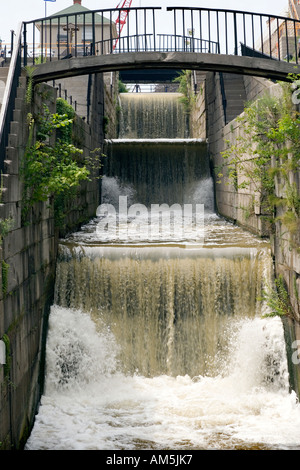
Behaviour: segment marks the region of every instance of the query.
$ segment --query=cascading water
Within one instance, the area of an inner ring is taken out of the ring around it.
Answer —
[[[125,93],[121,95],[121,115],[119,135],[120,138],[139,139],[167,138],[186,138],[186,119],[179,101],[180,94],[168,93],[151,93],[147,94],[133,93]]]
[[[79,231],[61,242],[58,255],[55,301],[50,314],[47,344],[46,383],[35,425],[26,446],[27,450],[40,449],[165,450],[204,449],[300,449],[300,410],[295,393],[290,390],[286,351],[282,324],[280,318],[263,318],[267,306],[259,299],[263,289],[272,281],[272,265],[268,243],[219,218],[214,211],[213,189],[204,142],[184,138],[179,134],[167,139],[155,135],[139,140],[137,135],[107,142],[107,156],[102,183],[102,203],[117,210],[111,214],[118,222],[118,230],[105,232],[102,213]],[[178,223],[182,218],[173,217],[173,231],[157,230],[155,237],[149,237],[154,220],[149,215],[150,206],[164,203],[168,205],[204,204],[204,239],[199,240],[189,226],[180,232]],[[142,95],[128,94],[125,108],[138,115],[136,107],[140,105],[146,113]],[[121,220],[119,202],[125,196],[127,220]],[[173,101],[170,93],[164,100]],[[127,122],[134,122],[133,117],[127,117]],[[129,206],[139,210],[130,212]],[[154,93],[155,106],[159,107]]]

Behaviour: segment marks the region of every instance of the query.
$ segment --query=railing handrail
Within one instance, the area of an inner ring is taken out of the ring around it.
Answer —
[[[0,151],[5,152],[9,131],[10,120],[8,118],[8,112],[12,100],[14,96],[13,90],[14,82],[19,78],[21,70],[21,65],[18,71],[18,59],[20,59],[21,53],[21,40],[23,28],[23,22],[21,22],[18,27],[16,39],[12,53],[6,84],[1,108],[0,113]],[[5,155],[0,155],[0,165],[2,171],[3,169],[3,164],[5,159]]]
[[[120,12],[124,10],[123,8],[112,8],[108,9],[100,9],[84,11],[67,13],[63,14],[56,15],[52,15],[47,17],[43,17],[28,21],[24,22],[25,25],[35,23],[42,22],[49,22],[57,18],[64,18],[69,16],[70,17],[82,15],[91,15],[99,13],[113,13]],[[161,7],[132,7],[124,9],[129,11],[144,10],[160,10],[163,8]],[[104,19],[108,20],[110,19],[106,18]]]
[[[262,13],[246,11],[227,9],[205,8],[207,7],[184,7],[174,6],[176,7],[169,6],[171,7],[167,7],[167,11],[179,10],[198,11],[208,11],[213,12],[230,13],[234,13],[244,15],[250,15],[275,19],[279,19],[289,21],[300,22],[300,20],[298,20],[294,18],[287,17],[266,13]]]

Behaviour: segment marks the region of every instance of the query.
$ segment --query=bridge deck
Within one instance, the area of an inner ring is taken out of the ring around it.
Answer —
[[[100,72],[147,69],[176,69],[174,70],[186,69],[208,71],[230,72],[239,74],[257,76],[270,79],[286,81],[289,73],[300,73],[300,66],[293,63],[289,63],[284,61],[268,60],[263,58],[229,55],[186,52],[130,52],[128,53],[101,55],[97,56],[75,57],[63,60],[47,62],[36,67],[33,78],[36,83],[65,77],[69,77]]]

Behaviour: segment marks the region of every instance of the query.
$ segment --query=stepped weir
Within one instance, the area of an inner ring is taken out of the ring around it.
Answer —
[[[269,244],[219,217],[215,212],[213,184],[205,142],[187,138],[185,118],[176,93],[167,95],[121,94],[120,138],[106,142],[106,156],[102,181],[101,204],[95,218],[60,243],[57,267],[55,302],[51,310],[47,345],[46,386],[34,427],[26,446],[27,450],[66,449],[135,450],[260,449],[299,449],[300,408],[290,384],[283,327],[280,319],[265,317],[269,310],[261,299],[264,289],[272,285],[273,275]]]

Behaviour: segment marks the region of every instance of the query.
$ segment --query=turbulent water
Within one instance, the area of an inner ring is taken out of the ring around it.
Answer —
[[[213,186],[203,142],[178,138],[174,141],[125,139],[107,142],[109,150],[102,186],[102,204],[118,205],[120,196],[125,197],[128,205],[146,207],[142,219],[137,213],[123,221],[113,235],[102,230],[103,215],[99,214],[79,231],[61,242],[58,255],[55,300],[51,310],[47,343],[45,389],[34,427],[26,446],[26,450],[95,450],[300,449],[300,410],[296,395],[290,388],[286,349],[282,321],[278,318],[263,317],[269,310],[261,298],[263,290],[272,285],[272,263],[268,242],[259,239],[217,216],[214,210]],[[180,232],[177,217],[173,221],[175,230],[167,235],[163,227],[154,238],[149,238],[151,223],[148,211],[152,204],[200,204],[204,206],[203,231],[200,241],[189,226]]]
[[[82,311],[53,305],[50,318],[50,328],[47,347],[47,378],[46,389],[32,434],[27,444],[27,450],[68,450],[173,449],[288,449],[299,448],[299,431],[300,421],[299,406],[294,393],[289,393],[285,351],[280,319],[244,319],[231,326],[228,332],[228,358],[225,362],[223,371],[216,375],[178,375],[160,374],[149,377],[136,372],[132,374],[124,373],[120,364],[123,354],[110,328]]]

